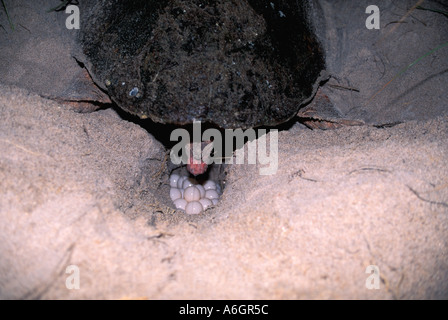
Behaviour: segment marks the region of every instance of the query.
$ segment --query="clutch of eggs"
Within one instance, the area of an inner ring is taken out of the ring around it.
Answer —
[[[199,214],[206,210],[209,207],[217,204],[219,198],[221,193],[220,185],[212,180],[208,180],[201,184],[193,178],[185,176],[180,176],[177,174],[171,174],[170,179],[170,197],[176,208],[184,211],[188,214]]]

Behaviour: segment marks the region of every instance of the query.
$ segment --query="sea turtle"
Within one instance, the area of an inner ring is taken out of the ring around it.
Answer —
[[[113,101],[123,109],[142,118],[149,118],[159,123],[188,124],[196,120],[210,123],[222,128],[247,128],[277,125],[294,117],[301,106],[312,98],[319,84],[325,77],[325,66],[323,53],[309,23],[308,8],[304,1],[286,0],[99,0],[80,3],[82,25],[78,38],[82,51],[76,59],[83,62],[96,84],[106,91]]]

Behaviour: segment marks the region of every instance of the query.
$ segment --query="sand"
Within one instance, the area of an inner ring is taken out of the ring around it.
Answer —
[[[325,13],[319,23],[326,46],[328,63],[333,83],[361,88],[360,93],[325,87],[329,96],[345,117],[364,121],[365,125],[329,130],[310,130],[298,123],[280,129],[278,136],[278,171],[271,175],[259,175],[260,164],[227,165],[224,193],[218,205],[200,216],[188,216],[169,207],[168,186],[169,163],[166,149],[155,125],[128,117],[115,107],[105,107],[93,113],[76,113],[71,106],[53,98],[62,93],[79,67],[70,55],[70,38],[61,43],[64,31],[56,32],[64,17],[46,14],[47,7],[21,6],[18,0],[10,9],[13,20],[27,27],[32,34],[20,27],[13,34],[1,15],[0,72],[0,289],[1,299],[120,299],[133,298],[158,299],[448,299],[448,142],[447,50],[441,50],[392,84],[370,103],[365,102],[403,66],[442,41],[448,19],[423,11],[415,12],[378,47],[372,44],[388,33],[391,24],[374,35],[362,27],[366,16],[364,2],[318,1]],[[399,19],[413,3],[385,1],[382,26]],[[379,289],[368,289],[366,268],[372,264],[379,268]],[[67,289],[67,267],[74,265],[79,269],[79,289]],[[42,24],[42,19],[54,20],[40,29],[29,26]],[[402,122],[391,127],[382,124]]]

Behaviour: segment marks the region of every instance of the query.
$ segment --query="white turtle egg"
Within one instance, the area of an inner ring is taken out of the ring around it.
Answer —
[[[178,199],[174,201],[174,204],[177,210],[178,209],[185,210],[187,205],[187,201],[184,199]]]
[[[210,180],[207,180],[204,184],[203,186],[205,190],[209,190],[213,189],[214,190],[216,189],[216,185],[214,181]]]
[[[174,188],[177,188],[177,184],[178,180],[180,177],[180,176],[176,174],[172,174],[170,177],[170,186]]]
[[[199,200],[199,201],[203,207],[204,211],[209,207],[213,205],[213,202],[210,200],[206,198],[203,198]]]
[[[195,201],[199,201],[200,197],[200,193],[199,189],[195,186],[189,186],[191,187],[187,187],[184,192],[184,199],[188,201],[188,202]]]
[[[214,206],[215,205],[218,203],[218,199],[211,199],[211,200]]]
[[[193,186],[197,184],[197,181],[195,179],[191,178],[187,178],[183,181],[182,188],[184,189],[189,188],[187,187]]]
[[[181,190],[177,189],[179,188],[171,188],[170,191],[170,197],[172,201],[174,201],[183,197],[182,196]]]
[[[203,211],[203,207],[201,203],[197,201],[194,201],[190,202],[186,205],[185,212],[188,214],[199,214]]]
[[[219,195],[216,190],[210,189],[211,190],[207,190],[205,194],[205,198],[212,200],[213,199],[218,199],[219,197]]]
[[[203,198],[205,197],[205,193],[206,191],[204,187],[201,185],[199,184],[194,186],[200,191],[200,197]]]
[[[183,185],[183,181],[188,177],[182,176],[178,179],[177,184],[177,186],[180,190],[181,189]]]

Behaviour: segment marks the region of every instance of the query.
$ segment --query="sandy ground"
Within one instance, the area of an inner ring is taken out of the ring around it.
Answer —
[[[0,16],[0,75],[0,291],[0,298],[57,299],[107,298],[194,299],[448,299],[448,145],[447,48],[440,50],[397,80],[373,101],[367,103],[368,98],[403,67],[443,41],[448,19],[430,12],[416,11],[402,23],[387,23],[399,20],[414,3],[386,1],[382,3],[382,30],[365,30],[366,4],[361,1],[319,1],[323,14],[315,19],[326,49],[329,72],[334,76],[328,83],[360,88],[360,93],[325,86],[327,94],[345,117],[363,120],[367,125],[328,131],[310,130],[297,123],[278,132],[279,161],[276,175],[259,176],[260,165],[233,165],[228,167],[223,197],[216,207],[199,216],[187,216],[170,208],[168,198],[166,151],[152,124],[135,121],[112,107],[89,113],[75,113],[69,106],[44,97],[57,97],[67,90],[80,67],[71,57],[73,39],[64,26],[64,13],[53,15],[45,13],[48,1],[36,1],[42,6],[22,5],[19,0],[10,6],[11,15],[16,23],[16,31],[11,33],[4,16]],[[380,289],[366,289],[366,267],[376,264],[380,271]],[[80,290],[68,290],[66,267],[75,264],[80,270]],[[379,128],[372,125],[400,122],[396,126]],[[428,1],[427,6],[441,4]]]

